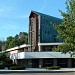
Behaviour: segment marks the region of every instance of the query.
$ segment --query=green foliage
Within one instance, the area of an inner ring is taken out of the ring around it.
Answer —
[[[22,70],[26,68],[25,66],[13,66],[8,69],[12,70]]]
[[[7,57],[5,60],[5,66],[8,67],[12,66],[13,65],[13,61],[9,58]]]
[[[4,53],[0,53],[0,61],[5,61],[5,60],[7,57],[8,56]]]
[[[19,35],[15,35],[14,37],[10,36],[6,38],[8,39],[5,41],[5,46],[4,44],[5,49],[7,49],[20,45],[29,43],[28,42],[28,34],[25,32],[20,32]]]
[[[66,10],[68,11],[64,12],[60,11],[62,16],[63,16],[63,20],[62,18],[63,22],[62,23],[58,25],[54,25],[55,27],[55,28],[59,34],[58,34],[57,38],[59,39],[63,39],[64,40],[63,44],[58,46],[58,47],[53,50],[58,51],[60,51],[65,52],[65,53],[70,51],[74,52],[75,50],[75,0],[67,0],[66,3]]]
[[[9,64],[4,65],[9,68],[7,69],[10,69],[10,67],[15,66],[19,66],[16,64],[11,64],[13,63]]]
[[[5,62],[1,61],[0,62],[0,69],[4,69],[5,67]]]
[[[51,67],[46,67],[46,69],[50,70],[50,69],[54,70],[52,69],[60,69],[60,66],[49,66]]]
[[[4,47],[5,41],[1,40],[0,41],[0,51],[4,50]]]
[[[4,69],[5,67],[5,62],[4,61],[0,61],[0,69]]]
[[[7,56],[5,53],[0,53],[0,68],[5,67],[5,66],[8,67],[12,65],[13,63],[13,61],[8,57]]]
[[[4,65],[5,63],[6,62],[0,61],[0,66]]]

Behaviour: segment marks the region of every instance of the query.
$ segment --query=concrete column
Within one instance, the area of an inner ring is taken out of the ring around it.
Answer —
[[[12,59],[13,63],[14,64],[18,64],[17,59]]]
[[[14,59],[12,59],[14,65],[15,62]]]
[[[43,59],[39,59],[39,68],[42,68],[43,66]]]
[[[57,66],[57,59],[55,57],[53,60],[53,66]]]
[[[27,51],[24,47],[24,52],[26,52]]]
[[[72,59],[70,57],[68,60],[68,68],[71,68],[72,66]]]
[[[41,50],[41,46],[39,46],[39,53]]]

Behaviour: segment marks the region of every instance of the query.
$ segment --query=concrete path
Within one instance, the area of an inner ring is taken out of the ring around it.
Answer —
[[[75,75],[75,72],[71,72],[69,73],[20,73],[22,74],[18,73],[13,73],[1,74],[0,75]]]
[[[74,75],[75,72],[75,68],[62,68],[58,70],[49,70],[45,69],[33,68],[26,68],[26,70],[0,70],[0,74],[4,74],[13,73],[28,73],[26,74],[31,73],[31,74],[34,73],[70,73],[71,72],[72,74],[72,71]]]

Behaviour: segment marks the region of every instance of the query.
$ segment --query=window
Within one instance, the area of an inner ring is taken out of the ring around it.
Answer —
[[[56,35],[52,35],[54,36],[54,42],[57,42]]]

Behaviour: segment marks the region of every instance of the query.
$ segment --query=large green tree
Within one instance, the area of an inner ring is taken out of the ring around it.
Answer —
[[[27,44],[28,42],[28,34],[25,32],[20,32],[19,35],[17,34],[13,37],[11,36],[7,37],[7,38],[5,42],[4,48],[7,49],[17,46],[24,44]]]
[[[58,33],[57,38],[62,39],[63,39],[64,42],[62,42],[64,43],[58,46],[56,47],[58,48],[54,48],[56,52],[57,51],[60,51],[65,53],[68,52],[75,52],[75,0],[67,0],[66,3],[66,12],[64,12],[60,11],[63,18],[62,20],[63,20],[61,24],[57,25],[54,25],[56,29],[59,34]]]
[[[13,61],[8,57],[6,53],[0,53],[0,66],[9,66],[13,64]]]
[[[1,40],[0,41],[0,50],[1,52],[4,48],[5,41]]]

